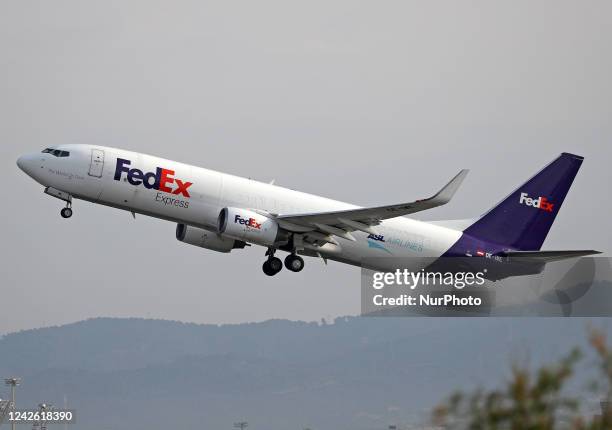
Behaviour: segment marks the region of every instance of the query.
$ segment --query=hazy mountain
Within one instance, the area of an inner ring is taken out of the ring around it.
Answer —
[[[18,392],[18,406],[31,407],[43,400],[62,407],[66,395],[69,407],[77,410],[77,429],[231,428],[233,421],[248,420],[250,429],[383,429],[389,423],[417,423],[425,421],[430,407],[454,389],[496,384],[506,375],[510,360],[528,360],[533,365],[556,358],[576,345],[584,345],[587,320],[551,318],[515,319],[356,318],[350,317],[323,324],[274,320],[261,323],[217,326],[155,320],[98,318],[64,326],[25,331],[7,335],[0,339],[0,376],[19,375],[24,381]],[[597,320],[596,325],[605,325],[604,320]]]

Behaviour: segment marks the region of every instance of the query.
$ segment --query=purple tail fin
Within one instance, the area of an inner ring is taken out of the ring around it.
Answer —
[[[482,240],[499,244],[513,249],[524,250],[539,250],[543,243],[582,163],[583,157],[563,152],[558,158],[553,161],[464,231],[464,233]]]

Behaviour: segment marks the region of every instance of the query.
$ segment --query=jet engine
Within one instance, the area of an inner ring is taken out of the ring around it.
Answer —
[[[227,207],[221,210],[218,219],[218,229],[219,233],[232,238],[265,246],[271,246],[287,243],[289,236],[288,232],[282,229],[275,220],[268,216],[252,210]]]
[[[227,253],[234,249],[243,249],[246,245],[245,241],[230,239],[219,234],[195,227],[190,226],[183,224],[177,224],[176,233],[176,238],[181,242],[220,252]]]

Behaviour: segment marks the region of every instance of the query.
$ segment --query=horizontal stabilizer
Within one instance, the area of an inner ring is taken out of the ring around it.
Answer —
[[[524,262],[545,263],[581,257],[589,255],[600,254],[601,252],[593,250],[564,250],[560,251],[507,251],[499,254],[501,256],[511,258],[511,261]]]

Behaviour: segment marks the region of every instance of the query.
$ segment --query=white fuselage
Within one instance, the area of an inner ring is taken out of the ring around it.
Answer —
[[[58,157],[50,153],[38,153],[20,157],[18,166],[42,185],[68,193],[76,198],[216,232],[220,209],[228,206],[285,215],[352,209],[357,206],[257,181],[144,154],[107,147],[84,145],[62,145],[53,149],[68,151],[69,156]],[[462,236],[460,231],[403,217],[385,220],[375,228],[384,241],[370,237],[367,233],[354,231],[355,242],[339,238],[339,246],[329,243],[311,250],[326,258],[360,266],[364,259],[382,257],[440,257]],[[118,162],[125,169],[117,173]],[[149,180],[146,188],[144,180]]]

